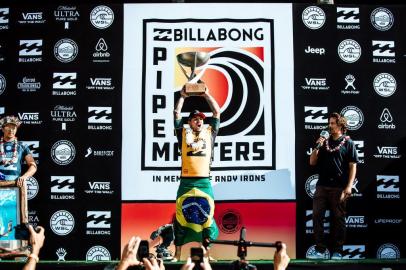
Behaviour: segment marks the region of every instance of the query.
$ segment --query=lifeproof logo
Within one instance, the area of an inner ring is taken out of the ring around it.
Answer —
[[[345,62],[348,63],[353,63],[360,59],[361,53],[361,48],[359,44],[354,40],[350,39],[346,39],[341,42],[338,46],[338,54],[341,59]]]
[[[342,258],[345,259],[364,259],[366,258],[366,254],[365,245],[343,245]]]
[[[390,29],[393,26],[394,22],[394,17],[392,13],[392,12],[385,8],[380,7],[373,10],[370,17],[372,25],[378,30],[382,31],[386,31]]]
[[[302,13],[302,20],[304,24],[304,25],[310,29],[315,30],[321,28],[324,24],[326,20],[326,16],[323,10],[320,8],[316,6],[310,6],[305,9]]]
[[[65,210],[59,210],[52,215],[50,219],[50,226],[53,232],[58,235],[63,236],[68,235],[73,229],[75,225],[75,221],[73,215],[69,212]]]
[[[362,125],[364,121],[364,117],[362,111],[358,108],[354,106],[347,106],[341,110],[341,115],[343,115],[347,120],[348,129],[351,130],[358,130]]]
[[[376,258],[381,259],[400,259],[400,252],[399,248],[395,245],[391,243],[385,243],[379,247],[377,251]]]
[[[109,252],[105,247],[101,246],[94,246],[90,248],[86,254],[86,261],[109,261],[111,260],[111,256]]]
[[[399,175],[378,175],[376,176],[377,184],[377,198],[380,199],[400,199],[399,179]]]
[[[360,28],[359,22],[360,24],[359,16],[360,18],[359,12],[359,8],[357,7],[337,7],[337,29],[360,29]]]
[[[56,164],[61,165],[67,165],[71,163],[74,159],[76,154],[76,151],[74,146],[70,141],[66,140],[62,140],[58,141],[52,146],[51,151],[51,155],[52,159]]]
[[[373,82],[373,86],[376,93],[383,97],[388,97],[394,94],[396,90],[397,86],[396,80],[395,79],[391,74],[387,73],[380,73],[374,78]]]
[[[91,11],[90,16],[90,21],[94,27],[98,28],[99,29],[105,29],[107,28],[113,23],[114,19],[114,13],[111,8],[107,6],[101,5],[96,7]]]
[[[248,50],[242,40],[246,34],[225,35],[224,40],[216,40],[216,47],[202,48],[193,48],[194,51],[200,51],[208,53],[210,57],[205,65],[197,68],[195,80],[202,79],[211,91],[216,92],[216,99],[222,111],[219,135],[216,140],[212,168],[230,170],[235,168],[252,170],[260,168],[273,168],[274,162],[272,155],[274,151],[274,142],[270,139],[274,131],[272,125],[275,117],[271,111],[274,105],[270,83],[274,80],[271,74],[264,75],[264,67],[271,65],[270,61],[273,57],[273,48],[269,47],[273,25],[270,21],[246,20],[242,22],[238,20],[228,20],[218,19],[180,22],[176,20],[170,21],[156,20],[146,23],[146,55],[149,56],[143,70],[143,80],[155,83],[147,83],[143,89],[143,105],[148,109],[143,111],[142,130],[147,131],[140,134],[145,142],[142,146],[142,170],[155,170],[163,168],[175,171],[179,169],[180,165],[176,139],[166,123],[169,123],[173,108],[169,105],[178,98],[182,87],[187,80],[178,66],[173,74],[165,71],[173,69],[173,64],[177,55],[191,49],[194,43],[176,42],[162,43],[156,39],[162,39],[162,29],[170,30],[189,29],[193,24],[193,33],[198,33],[209,38],[217,38],[214,33],[218,33],[223,29],[242,29],[243,33],[255,33],[260,30],[263,36],[249,43],[256,48]],[[195,99],[194,103],[185,104],[183,117],[187,117],[188,114],[199,101]],[[173,89],[173,93],[164,96],[157,93],[164,89]],[[146,128],[147,119],[153,119],[153,128]],[[265,114],[269,116],[268,121],[264,121]],[[190,38],[183,35],[178,38]],[[269,57],[263,58],[265,52]],[[230,155],[231,151],[238,155]]]
[[[33,177],[32,176],[28,178],[27,178],[26,182],[27,186],[27,199],[30,200],[34,198],[35,198],[38,193],[39,189],[38,181]]]

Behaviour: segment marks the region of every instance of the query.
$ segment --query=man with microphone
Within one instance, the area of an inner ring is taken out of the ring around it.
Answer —
[[[356,175],[356,165],[359,161],[354,143],[346,134],[347,128],[347,119],[336,112],[329,115],[329,128],[330,136],[327,131],[322,131],[319,138],[316,142],[316,146],[310,156],[310,165],[315,166],[319,176],[313,200],[313,218],[314,236],[316,244],[316,252],[307,257],[311,259],[324,259],[327,246],[325,238],[323,225],[326,211],[330,209],[330,232],[331,248],[332,254],[331,259],[342,259],[342,247],[345,241],[346,229],[345,219],[346,213],[346,201],[351,196],[353,183]]]

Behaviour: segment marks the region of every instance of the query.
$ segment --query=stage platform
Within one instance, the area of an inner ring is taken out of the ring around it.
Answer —
[[[292,270],[326,269],[331,270],[402,270],[406,270],[406,259],[392,260],[363,259],[361,260],[343,260],[339,261],[333,260],[292,260],[287,269]],[[103,262],[70,261],[60,262],[56,261],[40,261],[35,270],[82,270],[113,270],[117,261]],[[21,270],[24,262],[4,261],[0,261],[0,270]],[[254,264],[258,270],[273,270],[273,261],[251,261],[250,263]],[[231,270],[231,261],[219,261],[211,264],[213,269],[214,270]],[[175,263],[165,262],[165,268],[168,270],[179,270],[183,263],[181,262]]]

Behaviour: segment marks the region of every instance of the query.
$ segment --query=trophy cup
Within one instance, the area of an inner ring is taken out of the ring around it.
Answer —
[[[196,77],[195,72],[196,68],[202,66],[207,63],[210,58],[209,54],[204,52],[184,52],[186,53],[181,53],[177,55],[177,60],[182,70],[188,81],[185,85],[185,92],[190,95],[198,95],[203,93],[206,91],[206,87],[205,83],[200,80],[196,82],[192,80]],[[189,76],[183,66],[191,68],[191,72]]]

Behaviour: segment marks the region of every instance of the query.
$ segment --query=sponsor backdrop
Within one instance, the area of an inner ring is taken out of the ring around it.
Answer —
[[[46,227],[47,242],[40,257],[52,260],[118,260],[122,246],[135,234],[147,239],[152,231],[171,220],[174,210],[180,163],[173,127],[172,111],[182,85],[187,81],[176,60],[176,54],[188,51],[201,51],[210,54],[209,62],[197,70],[198,78],[204,81],[221,107],[222,120],[215,148],[212,176],[214,194],[217,201],[215,217],[220,229],[220,239],[237,240],[242,226],[247,227],[247,240],[259,242],[283,241],[289,244],[289,256],[302,258],[312,250],[312,195],[318,177],[308,164],[308,154],[322,129],[327,126],[327,114],[337,110],[350,119],[350,135],[356,143],[361,161],[347,218],[349,232],[345,258],[399,258],[402,251],[399,236],[404,217],[401,207],[401,180],[405,176],[400,166],[404,161],[405,120],[401,118],[405,63],[405,23],[404,7],[352,6],[318,6],[279,4],[189,4],[55,5],[46,6],[14,5],[0,7],[0,115],[16,114],[24,122],[17,136],[30,147],[40,170],[28,181],[29,217],[31,223]],[[214,245],[213,252],[217,258],[236,259],[236,247]],[[203,100],[193,96],[184,104],[184,117],[194,106],[205,112],[210,111]],[[266,248],[249,248],[249,259],[271,259],[273,251]],[[330,227],[326,213],[326,231]]]

